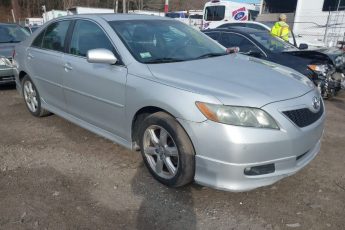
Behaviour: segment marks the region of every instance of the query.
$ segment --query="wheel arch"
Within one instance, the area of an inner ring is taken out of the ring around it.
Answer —
[[[21,83],[23,79],[27,74],[25,71],[20,71],[19,74],[19,79],[20,83]]]
[[[140,123],[148,116],[154,113],[159,112],[164,112],[175,118],[176,118],[173,114],[162,108],[155,106],[146,106],[141,108],[135,113],[135,114],[132,119],[131,128],[131,137],[133,144],[135,150],[139,150],[139,143],[138,145]]]

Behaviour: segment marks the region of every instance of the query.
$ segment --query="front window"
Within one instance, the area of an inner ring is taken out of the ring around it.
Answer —
[[[11,25],[0,25],[0,43],[17,43],[22,41],[26,39],[26,38],[30,36],[30,33],[28,32],[23,28],[17,25],[13,25],[15,24]]]
[[[220,21],[224,19],[225,15],[225,6],[208,6],[210,7],[206,7],[205,12],[205,20],[208,21]]]
[[[180,22],[173,20],[127,20],[125,21],[113,21],[109,23],[134,57],[141,63],[156,63],[184,61],[223,55],[226,55],[225,48],[213,41],[205,35],[198,31]]]
[[[297,51],[298,49],[294,46],[286,42],[279,38],[273,36],[268,33],[261,32],[263,33],[250,33],[250,35],[251,37],[262,45],[267,49],[275,53],[279,53],[289,51]]]

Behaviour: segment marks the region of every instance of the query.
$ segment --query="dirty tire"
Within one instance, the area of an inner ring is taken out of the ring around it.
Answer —
[[[146,117],[140,127],[139,133],[141,153],[145,164],[149,171],[156,180],[167,186],[172,187],[180,187],[187,184],[191,183],[194,179],[195,171],[195,152],[192,144],[189,137],[185,131],[175,118],[164,112],[157,112]],[[160,127],[167,131],[173,141],[169,141],[173,142],[178,151],[178,163],[175,162],[177,166],[176,169],[175,174],[171,175],[171,178],[165,178],[157,174],[151,165],[148,159],[144,149],[147,144],[146,143],[144,147],[145,133],[151,127]]]
[[[35,85],[31,79],[27,74],[23,79],[22,82],[22,92],[24,99],[25,104],[30,113],[34,116],[39,117],[43,117],[51,114],[50,112],[46,110],[41,107],[41,100],[40,95]],[[35,109],[30,108],[29,104],[25,96],[26,94],[25,89],[25,85],[29,84],[28,85],[32,84],[31,85],[32,89],[35,93],[35,97],[37,102],[36,105]]]

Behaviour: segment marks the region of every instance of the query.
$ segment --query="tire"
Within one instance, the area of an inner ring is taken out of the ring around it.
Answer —
[[[22,81],[22,92],[24,97],[24,101],[27,108],[32,115],[38,117],[42,117],[51,114],[50,112],[46,110],[41,107],[41,100],[40,95],[36,87],[28,75],[25,75]]]
[[[140,128],[139,135],[141,153],[146,166],[154,178],[163,184],[170,187],[180,187],[190,183],[194,180],[195,168],[195,152],[189,137],[185,131],[175,118],[164,112],[157,112],[145,118]],[[161,172],[158,168],[162,168]],[[176,169],[174,171],[172,166]]]

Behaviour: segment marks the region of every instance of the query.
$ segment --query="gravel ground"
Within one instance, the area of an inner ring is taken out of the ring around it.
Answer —
[[[327,114],[326,130],[323,138],[321,151],[314,161],[297,174],[270,186],[243,193],[230,193],[199,186],[194,184],[180,189],[170,189],[156,182],[149,174],[143,164],[141,157],[138,153],[127,150],[54,115],[43,118],[35,118],[27,111],[22,99],[13,87],[0,87],[0,229],[180,229],[322,229],[345,229],[345,92],[341,93],[337,98],[326,102]]]

